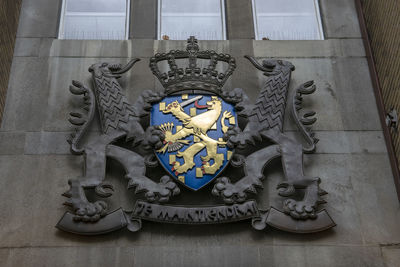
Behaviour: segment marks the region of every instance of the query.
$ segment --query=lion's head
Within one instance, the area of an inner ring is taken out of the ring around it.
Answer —
[[[212,99],[211,100],[206,102],[208,110],[221,110],[222,106],[222,104],[221,100],[216,97],[212,96]]]

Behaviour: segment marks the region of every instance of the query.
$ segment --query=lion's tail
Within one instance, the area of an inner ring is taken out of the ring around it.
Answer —
[[[72,81],[72,84],[69,89],[72,94],[79,95],[83,95],[84,103],[83,109],[85,110],[84,114],[80,113],[71,112],[70,114],[71,118],[69,120],[70,123],[76,126],[78,126],[67,141],[70,143],[71,149],[72,154],[81,154],[84,152],[84,148],[78,146],[81,139],[87,131],[90,124],[94,117],[95,111],[95,98],[93,92],[82,84],[81,82],[76,81]]]
[[[298,128],[307,142],[308,146],[303,148],[303,153],[312,153],[315,151],[317,142],[320,141],[314,137],[315,135],[310,126],[315,123],[317,119],[312,117],[316,114],[314,111],[305,112],[301,117],[298,111],[302,108],[302,94],[311,94],[315,92],[316,88],[313,81],[308,81],[297,88],[293,97],[291,108],[291,114]]]

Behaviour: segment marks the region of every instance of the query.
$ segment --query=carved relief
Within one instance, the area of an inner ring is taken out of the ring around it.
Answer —
[[[318,206],[326,202],[321,198],[326,192],[320,188],[320,178],[303,175],[303,153],[313,153],[317,141],[310,127],[316,120],[314,111],[299,115],[303,96],[314,92],[316,88],[312,81],[303,84],[297,88],[293,100],[287,101],[291,73],[295,68],[290,62],[278,60],[265,60],[260,64],[256,59],[246,56],[253,65],[267,77],[256,102],[252,104],[241,88],[222,92],[222,87],[236,67],[235,59],[229,55],[208,51],[200,51],[195,37],[189,37],[186,51],[174,50],[168,53],[156,54],[150,61],[150,68],[164,87],[163,93],[144,91],[133,106],[127,100],[117,79],[139,60],[135,59],[126,65],[102,63],[93,65],[88,69],[92,73],[94,85],[92,90],[74,80],[69,90],[74,94],[84,96],[83,113],[71,113],[70,122],[78,127],[70,140],[71,152],[85,157],[85,170],[82,177],[74,177],[69,180],[70,189],[63,195],[68,198],[65,204],[71,207],[71,211],[66,213],[57,225],[59,229],[80,234],[100,234],[116,230],[126,226],[130,231],[139,231],[143,220],[188,224],[220,223],[250,219],[255,230],[263,230],[267,225],[289,232],[306,233],[322,231],[335,226],[327,212]],[[107,158],[115,159],[124,167],[129,188],[134,188],[136,194],[142,193],[130,213],[121,209],[110,213],[105,199],[91,202],[87,199],[86,189],[94,189],[98,197],[107,198],[113,194],[113,186],[105,180],[105,168]],[[274,158],[281,158],[285,178],[277,186],[278,194],[284,198],[281,207],[272,207],[268,210],[259,210],[256,201],[251,199],[263,186],[265,168]],[[178,206],[165,204],[182,190],[205,190],[210,183],[214,183],[210,192],[215,198],[216,206]],[[307,148],[282,133],[286,103],[290,105],[292,117],[307,142]],[[86,143],[81,142],[96,113],[99,115],[102,133]],[[165,171],[156,181],[146,176],[148,168],[158,168]],[[228,176],[230,168],[240,169],[244,176],[237,179]],[[169,71],[163,74],[157,66],[162,60],[168,63]],[[216,67],[219,62],[223,62],[228,66],[224,72],[217,72]],[[186,69],[178,67],[176,59],[187,59]],[[201,69],[198,59],[209,60],[208,66]],[[121,147],[116,141],[132,145]]]

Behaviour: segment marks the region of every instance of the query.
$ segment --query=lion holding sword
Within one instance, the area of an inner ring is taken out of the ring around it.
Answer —
[[[186,137],[193,135],[196,142],[183,151],[179,151],[176,156],[184,158],[184,164],[174,161],[172,170],[179,174],[184,173],[191,169],[195,166],[194,160],[194,156],[206,147],[207,152],[207,156],[202,156],[203,166],[201,167],[203,174],[214,174],[222,165],[224,161],[224,154],[217,152],[217,146],[226,146],[226,142],[213,139],[206,134],[217,122],[221,115],[222,107],[222,102],[218,97],[212,96],[210,101],[206,102],[207,111],[195,116],[190,116],[184,112],[183,107],[201,99],[201,95],[181,103],[175,101],[167,105],[163,111],[164,114],[171,113],[184,125],[174,135],[172,132],[174,125],[173,123],[165,123],[159,126],[165,135],[164,146],[156,152],[166,153],[167,148],[169,152],[176,151],[182,148],[184,144],[188,144],[190,140],[185,140]],[[226,131],[227,128],[224,123],[224,119],[232,117],[231,113],[224,111],[221,121],[222,129]],[[213,160],[212,164],[209,163]]]

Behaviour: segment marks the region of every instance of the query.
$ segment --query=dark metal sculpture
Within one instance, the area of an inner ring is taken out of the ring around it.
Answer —
[[[94,89],[90,90],[81,83],[74,80],[69,90],[76,95],[83,95],[85,105],[82,113],[71,113],[70,122],[78,127],[69,141],[72,153],[85,156],[85,169],[83,176],[69,180],[70,189],[63,195],[68,198],[65,204],[71,207],[71,212],[66,212],[56,227],[62,230],[86,235],[107,233],[125,227],[132,231],[139,231],[143,220],[185,224],[201,224],[220,223],[251,219],[254,229],[261,230],[268,225],[288,232],[307,233],[322,231],[336,226],[327,212],[318,206],[326,202],[320,197],[327,193],[319,187],[320,181],[318,177],[305,176],[303,170],[303,153],[313,153],[317,140],[309,127],[316,121],[314,111],[299,115],[303,96],[314,92],[316,88],[312,81],[303,84],[297,88],[293,99],[288,102],[287,97],[291,74],[295,67],[289,62],[278,60],[264,60],[261,64],[252,57],[245,57],[268,77],[254,105],[240,88],[223,92],[222,87],[236,67],[235,59],[226,54],[218,54],[213,51],[200,51],[196,39],[190,36],[186,52],[177,50],[155,55],[150,61],[150,67],[165,89],[161,94],[145,90],[135,104],[131,105],[123,94],[117,79],[140,59],[135,59],[123,67],[118,64],[101,63],[92,65],[89,69],[93,76]],[[114,158],[125,168],[129,188],[134,188],[139,197],[131,213],[120,209],[110,213],[104,200],[89,202],[86,193],[86,189],[93,189],[97,196],[106,198],[112,195],[113,186],[105,180],[106,158]],[[255,201],[248,198],[263,187],[264,169],[274,159],[280,157],[284,171],[284,180],[278,184],[278,194],[285,198],[281,208],[272,207],[268,210],[260,210]],[[183,185],[195,191],[200,189],[210,182],[215,182],[211,193],[219,203],[213,206],[178,206],[164,204],[181,191]],[[292,116],[308,145],[305,147],[282,133],[284,113],[287,101],[290,106]],[[98,110],[102,134],[82,145],[81,140]],[[164,175],[156,181],[145,175],[155,169],[164,169]],[[176,59],[188,59],[188,65],[185,69],[178,67]],[[162,73],[159,69],[159,62],[168,62],[169,71]],[[216,68],[221,61],[227,65],[225,71],[219,73]],[[208,66],[201,68],[199,60],[208,60]]]

